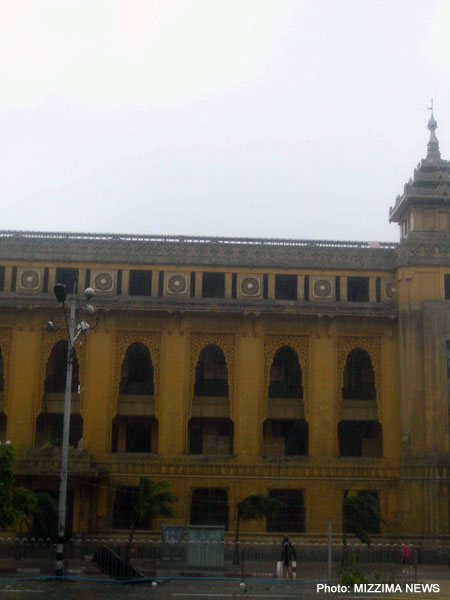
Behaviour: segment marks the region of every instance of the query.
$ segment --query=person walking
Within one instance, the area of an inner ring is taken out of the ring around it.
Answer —
[[[283,579],[293,579],[292,561],[295,560],[296,562],[296,553],[295,549],[290,542],[288,537],[285,537],[282,542],[281,560],[282,564],[283,574]]]

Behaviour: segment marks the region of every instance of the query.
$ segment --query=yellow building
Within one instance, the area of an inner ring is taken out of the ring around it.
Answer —
[[[447,381],[450,350],[450,162],[441,160],[432,116],[428,153],[390,212],[390,219],[401,226],[400,244],[159,236],[10,232],[0,232],[0,340],[1,354],[0,439],[11,439],[19,452],[15,473],[33,489],[58,490],[65,370],[65,328],[53,333],[46,331],[47,320],[61,316],[52,291],[56,282],[94,288],[98,324],[88,337],[77,341],[72,404],[69,503],[72,534],[120,535],[130,521],[130,488],[137,487],[140,476],[169,480],[178,498],[176,524],[223,524],[232,532],[236,519],[236,503],[256,491],[280,498],[284,507],[276,519],[246,523],[244,537],[262,539],[288,532],[295,538],[322,539],[330,516],[336,533],[341,529],[342,498],[349,488],[377,494],[384,520],[379,536],[394,540],[449,540],[449,407]]]

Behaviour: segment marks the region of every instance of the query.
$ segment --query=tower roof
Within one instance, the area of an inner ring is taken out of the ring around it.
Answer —
[[[403,194],[397,196],[394,207],[390,207],[389,214],[390,222],[398,222],[402,220],[408,209],[411,205],[432,206],[450,206],[450,161],[441,159],[438,140],[435,133],[437,122],[434,116],[432,103],[430,108],[431,114],[427,126],[430,132],[430,137],[427,146],[427,153],[426,158],[421,160],[414,171],[413,178],[405,184]]]

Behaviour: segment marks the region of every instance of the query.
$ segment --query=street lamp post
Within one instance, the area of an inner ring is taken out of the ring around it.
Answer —
[[[75,280],[73,293],[70,302],[70,310],[68,316],[66,306],[67,294],[66,285],[57,283],[54,287],[54,292],[57,300],[61,305],[64,315],[64,322],[57,325],[52,320],[47,323],[47,330],[53,332],[57,330],[64,324],[66,328],[68,338],[67,343],[67,364],[65,388],[63,423],[63,431],[61,451],[61,462],[58,513],[57,545],[56,552],[56,576],[61,578],[64,574],[64,551],[66,515],[69,451],[69,442],[71,407],[72,379],[74,352],[75,343],[80,335],[87,335],[97,324],[92,327],[84,319],[76,323],[76,310],[77,306],[85,313],[91,316],[94,312],[94,307],[87,302],[93,297],[95,292],[92,288],[87,288],[84,292],[85,301],[82,305],[76,295],[77,282]]]

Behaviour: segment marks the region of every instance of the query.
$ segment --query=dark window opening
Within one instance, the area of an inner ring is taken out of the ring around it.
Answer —
[[[378,421],[341,421],[338,425],[339,452],[340,456],[356,457],[361,456],[382,457],[382,427]]]
[[[231,455],[233,452],[233,423],[231,419],[227,418],[199,418],[193,417],[189,423],[189,454],[196,454]]]
[[[339,301],[340,301],[340,278],[338,275],[335,280],[336,296],[336,300]]]
[[[263,299],[267,300],[268,298],[268,276],[269,275],[265,274],[263,276]]]
[[[353,522],[357,521],[360,525],[367,533],[374,534],[380,533],[380,519],[376,517],[376,513],[381,514],[379,495],[377,491],[361,491],[356,492],[358,499],[365,500],[365,498],[369,497],[370,505],[375,505],[375,510],[367,510],[362,521],[360,510],[356,515],[351,509],[351,505],[344,505],[345,515],[347,522]],[[348,490],[344,492],[344,501],[348,494]]]
[[[232,298],[236,298],[237,294],[237,277],[236,273],[233,273],[232,276]]]
[[[445,293],[445,298],[446,300],[450,300],[450,274],[446,274],[444,277]]]
[[[134,507],[137,500],[138,488],[134,487],[122,487],[115,490],[112,522],[112,527],[115,529],[130,529],[133,519]],[[137,519],[135,523],[135,529],[148,529],[150,525],[149,519]]]
[[[158,283],[158,296],[162,297],[164,294],[164,272],[162,271],[159,272]]]
[[[59,446],[62,444],[63,430],[63,414],[57,414],[41,413],[36,420],[36,448],[44,445]],[[79,447],[83,434],[83,420],[81,416],[76,414],[71,414],[70,418],[69,437],[69,445],[72,447]]]
[[[225,530],[228,530],[228,515],[229,511],[227,493],[227,489],[213,488],[195,488],[192,492],[192,496],[190,510],[190,525],[217,526],[224,526]]]
[[[196,368],[194,390],[194,395],[199,396],[228,396],[229,392],[228,385],[228,372],[224,353],[220,348],[214,345],[209,345],[201,351]]]
[[[44,268],[43,281],[43,285],[42,289],[43,293],[48,293],[48,286],[49,272],[49,268],[47,267]]]
[[[347,300],[350,302],[369,302],[369,277],[347,277]]]
[[[12,270],[11,286],[10,291],[13,292],[16,290],[17,272],[17,267],[13,267]]]
[[[269,498],[278,500],[281,505],[279,510],[275,516],[267,520],[267,532],[283,532],[287,533],[296,532],[305,532],[305,509],[303,492],[299,490],[279,489],[269,490]]]
[[[308,301],[309,299],[309,275],[305,275],[304,282],[304,299]]]
[[[56,276],[55,283],[65,284],[66,289],[68,294],[72,294],[76,285],[78,280],[78,269],[72,268],[56,268]]]
[[[301,399],[303,397],[302,378],[302,373],[296,352],[288,346],[284,346],[275,353],[270,372],[269,398],[297,398]]]
[[[119,389],[119,394],[154,394],[154,371],[149,350],[144,344],[137,342],[129,346],[126,352],[121,371],[121,379]]]
[[[150,271],[136,270],[131,270],[129,274],[129,296],[150,296],[151,292],[152,272]]]
[[[87,268],[85,274],[85,289],[89,287],[90,287],[91,273],[91,269]]]
[[[195,297],[195,272],[191,272],[190,277],[190,297]]]
[[[117,295],[121,295],[122,293],[122,271],[120,268],[117,272]]]
[[[3,291],[4,291],[5,273],[5,268],[4,266],[0,266],[0,292]]]
[[[343,376],[343,382],[342,395],[343,399],[376,400],[375,376],[374,372],[369,354],[364,349],[356,348],[350,352],[347,358]]]
[[[3,443],[6,441],[7,418],[6,414],[2,412],[0,412],[0,442]]]
[[[44,384],[44,391],[48,393],[64,393],[66,384],[67,360],[67,355],[68,345],[66,340],[59,340],[53,347],[46,366],[46,376]],[[78,393],[79,389],[79,366],[75,351],[74,353],[72,371],[72,393]]]
[[[281,449],[283,456],[308,456],[308,423],[303,419],[275,419],[266,421],[264,425],[264,454],[270,456],[279,454]],[[274,440],[270,438],[284,438],[283,449],[278,443],[273,444]]]
[[[202,282],[202,296],[206,298],[221,298],[225,297],[225,273],[208,273],[203,273]]]
[[[275,275],[275,298],[281,300],[297,300],[297,275]]]
[[[376,302],[381,302],[381,280],[378,276],[376,279]]]
[[[154,417],[134,416],[116,416],[113,421],[112,430],[112,452],[145,453],[156,452],[157,446],[158,423]]]

